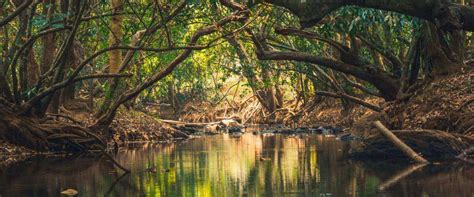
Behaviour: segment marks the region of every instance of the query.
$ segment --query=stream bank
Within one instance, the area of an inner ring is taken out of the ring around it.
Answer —
[[[199,106],[199,104],[189,104],[186,113],[178,115],[153,105],[145,107],[143,111],[121,108],[112,124],[110,139],[119,145],[129,142],[170,142],[188,138],[193,132],[186,131],[186,128],[162,122],[157,117],[163,118],[172,117],[185,121],[196,122],[209,121],[220,121],[224,117],[231,117],[247,124],[258,123],[270,123],[265,127],[276,127],[271,131],[261,133],[275,133],[291,135],[302,133],[320,134],[351,135],[358,139],[369,139],[370,142],[362,140],[358,144],[353,146],[354,152],[365,153],[368,158],[371,154],[385,152],[383,157],[401,155],[393,146],[387,146],[387,142],[369,123],[380,119],[390,130],[398,130],[446,132],[450,135],[466,136],[465,144],[449,155],[459,154],[462,148],[466,148],[473,144],[474,130],[474,121],[473,89],[474,69],[468,69],[462,73],[440,78],[416,92],[411,98],[385,103],[378,99],[368,96],[365,101],[382,107],[384,112],[375,112],[361,106],[354,106],[348,111],[341,108],[338,100],[323,98],[316,103],[298,107],[294,112],[287,109],[279,110],[275,115],[275,120],[265,121],[270,116],[265,116],[256,103],[248,98],[239,110],[228,108],[216,108],[206,105],[203,109],[210,110],[205,112],[193,106]],[[2,155],[2,161],[12,161],[39,153],[0,141],[3,147],[0,151]],[[414,135],[401,137],[418,152],[433,149],[432,143],[425,144],[420,146],[420,142],[432,142],[443,140],[429,135]],[[69,116],[86,123],[92,122],[89,114],[70,112]],[[450,146],[442,143],[436,149],[445,149]],[[432,154],[425,151],[425,155]],[[323,133],[328,131],[334,133]]]

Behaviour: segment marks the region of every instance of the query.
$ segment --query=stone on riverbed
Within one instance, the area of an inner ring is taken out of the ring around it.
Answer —
[[[226,130],[228,130],[228,133],[235,133],[240,132],[241,133],[242,132],[242,128],[241,127],[233,126],[234,127],[230,127]]]
[[[343,134],[338,136],[337,137],[336,139],[338,140],[347,142],[348,141],[353,141],[362,140],[362,137],[352,134],[348,133],[347,134]]]

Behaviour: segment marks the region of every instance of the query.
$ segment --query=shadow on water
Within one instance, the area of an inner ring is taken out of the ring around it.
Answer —
[[[192,139],[188,141],[174,144],[151,144],[131,147],[115,156],[119,162],[133,171],[129,175],[115,170],[111,164],[101,157],[94,158],[82,156],[71,158],[37,158],[0,169],[0,196],[58,196],[62,190],[71,188],[79,191],[79,196],[253,196],[464,196],[474,196],[474,167],[462,164],[421,166],[393,162],[365,163],[348,160],[345,156],[348,146],[332,138],[326,138],[320,135],[315,135],[303,138],[293,137],[291,138],[279,135],[269,136],[246,134],[236,138],[226,134]]]

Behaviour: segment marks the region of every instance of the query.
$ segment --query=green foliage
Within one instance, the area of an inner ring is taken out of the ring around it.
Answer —
[[[177,95],[182,102],[192,99],[217,101],[236,79],[242,79],[241,85],[246,86],[245,92],[252,88],[256,90],[276,86],[282,86],[301,91],[301,81],[310,79],[316,82],[308,89],[328,88],[328,82],[316,72],[314,65],[295,62],[277,61],[261,61],[256,57],[254,44],[251,40],[251,36],[243,30],[241,23],[236,22],[220,28],[218,32],[201,38],[198,44],[212,43],[212,48],[196,51],[174,70],[172,74],[148,89],[141,96],[144,100],[167,100],[169,84],[173,84]],[[332,13],[324,23],[306,30],[313,32],[322,37],[347,45],[347,38],[364,37],[371,42],[382,46],[396,55],[407,49],[415,36],[420,25],[419,21],[404,15],[372,9],[362,9],[354,7],[344,7]],[[250,31],[264,35],[273,49],[283,51],[300,51],[326,58],[338,58],[335,49],[325,43],[294,36],[282,36],[275,33],[274,27],[297,27],[298,19],[286,10],[266,5],[259,5],[251,8],[246,26]],[[203,1],[195,0],[188,0],[185,8],[172,20],[156,32],[143,38],[143,42],[147,48],[166,48],[187,45],[190,38],[196,31],[204,26],[212,24],[230,14],[231,10],[220,4],[218,0]],[[124,1],[123,30],[124,34],[121,45],[129,45],[135,32],[157,25],[177,7],[180,1],[159,1],[161,12],[157,12],[155,1],[141,0],[143,1]],[[98,17],[93,20],[86,20],[81,23],[76,39],[84,50],[84,59],[101,49],[109,47],[109,38],[111,17],[106,15],[111,13],[110,2],[101,0],[86,13],[87,17]],[[132,59],[132,66],[125,71],[135,76],[123,80],[123,87],[135,87],[151,76],[161,71],[180,54],[183,50],[174,50],[165,52],[136,52]],[[64,27],[63,21],[68,20],[70,25],[72,13],[62,13],[58,10],[50,18],[44,13],[39,11],[32,18],[32,35],[46,29]],[[90,63],[91,70],[81,74],[99,73],[107,73],[109,60],[107,55],[101,55]],[[230,35],[234,32],[239,43],[241,43],[249,57],[247,62],[240,60],[235,49],[222,37]],[[366,47],[362,47],[358,55],[369,62],[374,63],[373,53]],[[56,34],[55,40],[58,46],[64,42],[67,31]],[[34,54],[42,54],[43,48],[38,41],[33,47]],[[108,92],[109,81],[101,79],[100,83],[103,87],[103,92]],[[32,88],[22,94],[29,98],[39,90]],[[349,91],[356,91],[352,86],[342,83],[343,88]],[[334,77],[338,80],[343,81],[341,76],[336,72]],[[51,5],[38,4],[40,9],[46,8]],[[114,95],[105,95],[106,99],[113,99]],[[245,1],[253,6],[254,1]],[[328,73],[328,68],[320,68]],[[41,57],[36,57],[36,61],[40,61]]]

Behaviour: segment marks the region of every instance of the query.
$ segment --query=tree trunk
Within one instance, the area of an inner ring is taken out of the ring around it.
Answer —
[[[456,52],[460,53],[460,50],[455,48],[461,47],[457,43],[462,38],[458,37],[452,37],[453,41],[449,44],[446,40],[446,33],[439,29],[433,24],[428,22],[425,22],[423,30],[424,31],[423,42],[422,48],[424,49],[424,59],[426,62],[425,68],[425,72],[431,77],[441,75],[445,75],[455,73],[460,71],[463,64],[463,54],[457,54]],[[454,33],[452,34],[457,34],[460,32]]]
[[[248,54],[245,50],[241,43],[239,43],[235,37],[228,37],[226,38],[230,45],[232,45],[236,51],[243,71],[242,72],[243,74],[249,82],[251,88],[254,94],[265,109],[268,113],[272,114],[278,107],[278,102],[276,92],[272,87],[264,87],[267,81],[271,81],[269,68],[265,67],[262,63],[261,68],[261,78],[259,78],[255,75],[254,71],[256,67],[252,65],[250,58]],[[270,119],[274,119],[271,116]]]
[[[168,100],[173,108],[175,115],[178,111],[179,109],[179,103],[176,94],[175,87],[173,81],[170,81],[168,84]]]
[[[54,56],[56,51],[55,36],[54,32],[46,35],[41,38],[42,40],[42,57],[40,69],[41,69],[41,74],[43,74],[50,69],[51,66],[54,60]],[[48,21],[52,21],[55,8],[56,4],[56,0],[44,0],[43,2],[45,6],[43,6],[43,15],[47,16]]]
[[[111,32],[109,34],[109,46],[119,46],[121,43],[123,35],[122,25],[123,21],[123,17],[119,14],[120,15],[116,15],[112,16],[110,27]],[[122,61],[122,54],[121,50],[113,50],[109,52],[109,73],[113,74],[117,73],[118,70]],[[122,0],[111,0],[111,6],[113,10],[114,13],[118,13],[122,12],[123,8]]]

